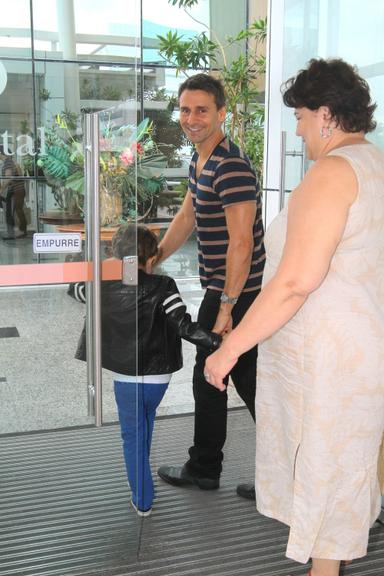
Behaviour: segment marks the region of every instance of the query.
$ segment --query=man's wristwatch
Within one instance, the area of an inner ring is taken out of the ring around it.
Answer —
[[[237,303],[238,299],[238,297],[230,297],[224,292],[222,292],[220,299],[221,302],[223,303],[227,303],[233,305],[234,305]]]

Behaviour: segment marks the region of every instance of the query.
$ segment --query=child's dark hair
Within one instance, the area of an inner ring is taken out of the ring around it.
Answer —
[[[132,224],[124,224],[119,227],[112,240],[112,251],[114,256],[119,259],[122,259],[126,256],[135,255],[137,254],[139,266],[145,266],[148,259],[158,254],[158,242],[155,234],[145,226]]]
[[[178,93],[179,98],[185,90],[201,90],[213,95],[217,109],[219,110],[225,106],[225,94],[223,85],[219,79],[204,73],[198,73],[188,78],[179,86]]]

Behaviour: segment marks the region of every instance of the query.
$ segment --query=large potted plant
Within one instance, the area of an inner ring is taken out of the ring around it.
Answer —
[[[101,224],[105,226],[118,224],[128,220],[145,217],[150,210],[155,199],[165,185],[165,179],[161,171],[166,165],[166,158],[158,150],[152,138],[153,125],[146,118],[137,127],[129,126],[116,127],[111,120],[104,126],[100,140],[100,200]],[[84,153],[81,138],[73,123],[69,123],[65,115],[58,114],[51,127],[47,129],[45,135],[46,139],[44,153],[39,155],[37,163],[42,170],[53,193],[56,205],[62,212],[70,215],[76,213],[82,215],[84,210]]]

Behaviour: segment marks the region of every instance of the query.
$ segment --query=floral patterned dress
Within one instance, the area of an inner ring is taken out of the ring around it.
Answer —
[[[319,288],[310,295],[304,305],[286,325],[259,346],[258,377],[256,400],[256,499],[258,512],[290,525],[287,557],[305,563],[310,557],[346,560],[366,555],[369,529],[379,514],[381,501],[377,475],[377,458],[384,428],[384,154],[369,142],[333,150],[331,154],[343,157],[350,163],[358,179],[359,189],[358,197],[351,207],[342,239],[332,259],[328,274]],[[264,283],[273,275],[279,263],[285,242],[288,205],[269,226],[266,236],[267,260]]]

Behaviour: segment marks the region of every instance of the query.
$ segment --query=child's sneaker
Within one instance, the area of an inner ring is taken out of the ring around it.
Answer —
[[[152,508],[150,508],[146,510],[142,510],[137,507],[134,503],[132,499],[131,500],[131,504],[135,511],[136,511],[137,515],[142,517],[146,517],[150,515],[152,511]]]

